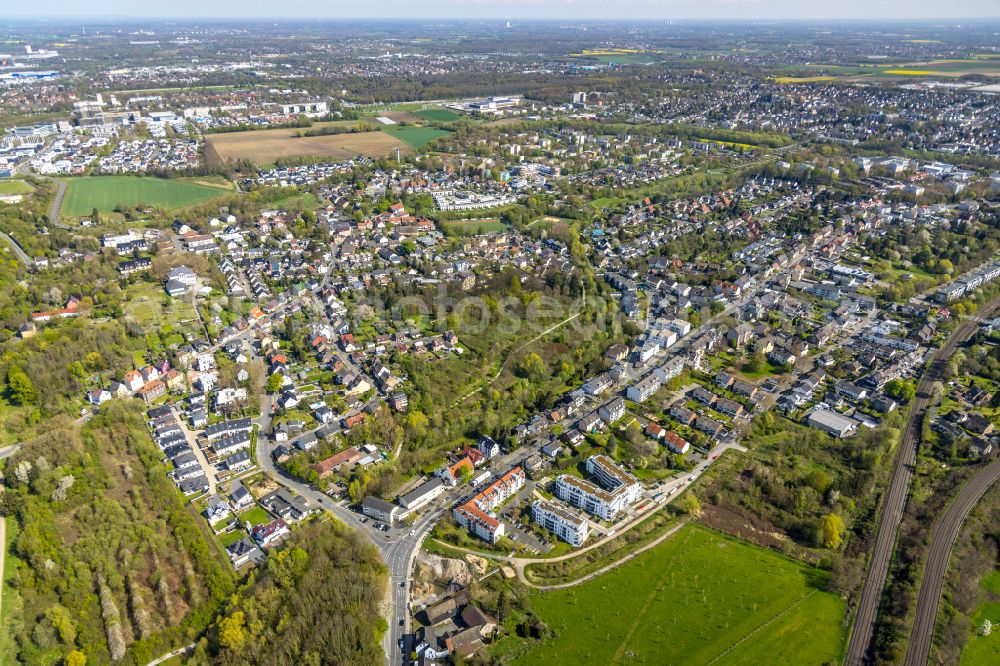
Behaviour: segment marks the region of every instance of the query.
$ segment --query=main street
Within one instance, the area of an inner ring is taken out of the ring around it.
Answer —
[[[271,430],[272,406],[267,396],[261,396],[261,415],[256,421],[260,427],[255,452],[258,465],[269,478],[313,502],[317,507],[331,512],[339,520],[363,534],[375,545],[388,569],[389,579],[387,594],[387,619],[389,627],[382,640],[387,664],[393,666],[404,662],[400,642],[409,629],[410,580],[413,563],[423,539],[445,510],[446,497],[440,498],[425,516],[412,526],[392,527],[385,532],[375,528],[375,524],[362,515],[351,510],[344,501],[336,501],[312,486],[286,473],[274,464],[268,434]]]

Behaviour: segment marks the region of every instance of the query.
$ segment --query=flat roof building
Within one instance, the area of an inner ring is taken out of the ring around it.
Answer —
[[[837,437],[841,438],[846,437],[854,433],[859,425],[858,421],[834,411],[826,409],[815,409],[807,416],[807,424]]]
[[[546,529],[554,533],[560,538],[575,547],[581,546],[587,539],[589,535],[589,522],[586,517],[560,503],[548,500],[540,499],[534,502],[532,506],[532,513],[533,519]]]
[[[610,520],[640,498],[641,487],[636,478],[623,470],[604,454],[587,458],[586,469],[601,485],[582,479],[564,474],[558,477],[555,490],[558,497],[571,504],[603,519]]]

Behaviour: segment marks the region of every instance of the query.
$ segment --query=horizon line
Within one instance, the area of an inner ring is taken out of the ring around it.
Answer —
[[[54,17],[49,15],[16,14],[10,15],[0,13],[0,20],[29,20],[51,23],[83,19],[192,20],[228,21],[234,23],[260,21],[313,21],[344,22],[367,21],[379,23],[440,21],[453,22],[482,21],[515,21],[521,23],[561,21],[573,23],[606,22],[629,24],[652,21],[696,22],[705,23],[785,23],[808,22],[840,23],[847,22],[919,23],[924,22],[979,20],[1000,22],[1000,11],[995,15],[972,14],[945,16],[902,18],[896,16],[850,16],[808,17],[768,16],[721,18],[715,17],[648,15],[627,19],[618,17],[597,15],[582,17],[560,16],[537,16],[517,17],[498,15],[470,16],[402,16],[391,18],[383,16],[355,16],[339,17],[323,15],[302,15],[286,16],[248,15],[238,17],[215,15],[166,14],[161,15],[113,14],[67,14]]]

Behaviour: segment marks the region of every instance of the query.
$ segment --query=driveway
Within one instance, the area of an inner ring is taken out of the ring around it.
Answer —
[[[197,440],[197,435],[188,428],[186,420],[179,411],[176,406],[171,406],[171,411],[175,417],[189,446],[192,450],[208,481],[208,491],[209,495],[216,495],[216,484],[217,471],[208,461],[205,453],[202,449]]]

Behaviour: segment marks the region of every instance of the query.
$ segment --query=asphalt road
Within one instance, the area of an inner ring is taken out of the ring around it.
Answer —
[[[3,238],[7,242],[11,249],[21,262],[25,264],[25,266],[30,267],[33,263],[31,259],[24,251],[18,242],[6,233],[0,232],[0,238]]]
[[[384,532],[375,528],[376,523],[349,509],[344,503],[338,502],[308,484],[286,473],[275,465],[271,455],[271,448],[267,434],[270,430],[271,412],[271,401],[265,396],[261,402],[261,416],[258,420],[261,426],[256,445],[257,464],[271,479],[305,497],[321,508],[330,511],[341,521],[364,534],[376,547],[389,570],[389,612],[387,618],[389,628],[382,639],[387,665],[396,666],[403,663],[403,654],[399,646],[401,638],[409,631],[410,578],[416,554],[424,537],[446,509],[444,505],[446,497],[441,498],[423,518],[412,526],[396,527]]]
[[[931,399],[934,383],[941,378],[948,361],[960,345],[973,335],[981,318],[996,310],[1000,303],[1000,298],[995,298],[980,309],[975,317],[962,322],[933,356],[929,367],[919,382],[915,399],[899,446],[887,492],[883,500],[874,546],[868,564],[858,609],[852,629],[844,662],[846,666],[859,666],[869,661],[878,611],[899,526],[905,506],[919,442],[923,418]]]
[[[978,472],[960,491],[948,508],[934,530],[917,603],[916,615],[904,664],[908,666],[923,666],[927,663],[944,579],[953,545],[957,537],[965,518],[979,500],[1000,477],[1000,457]]]

